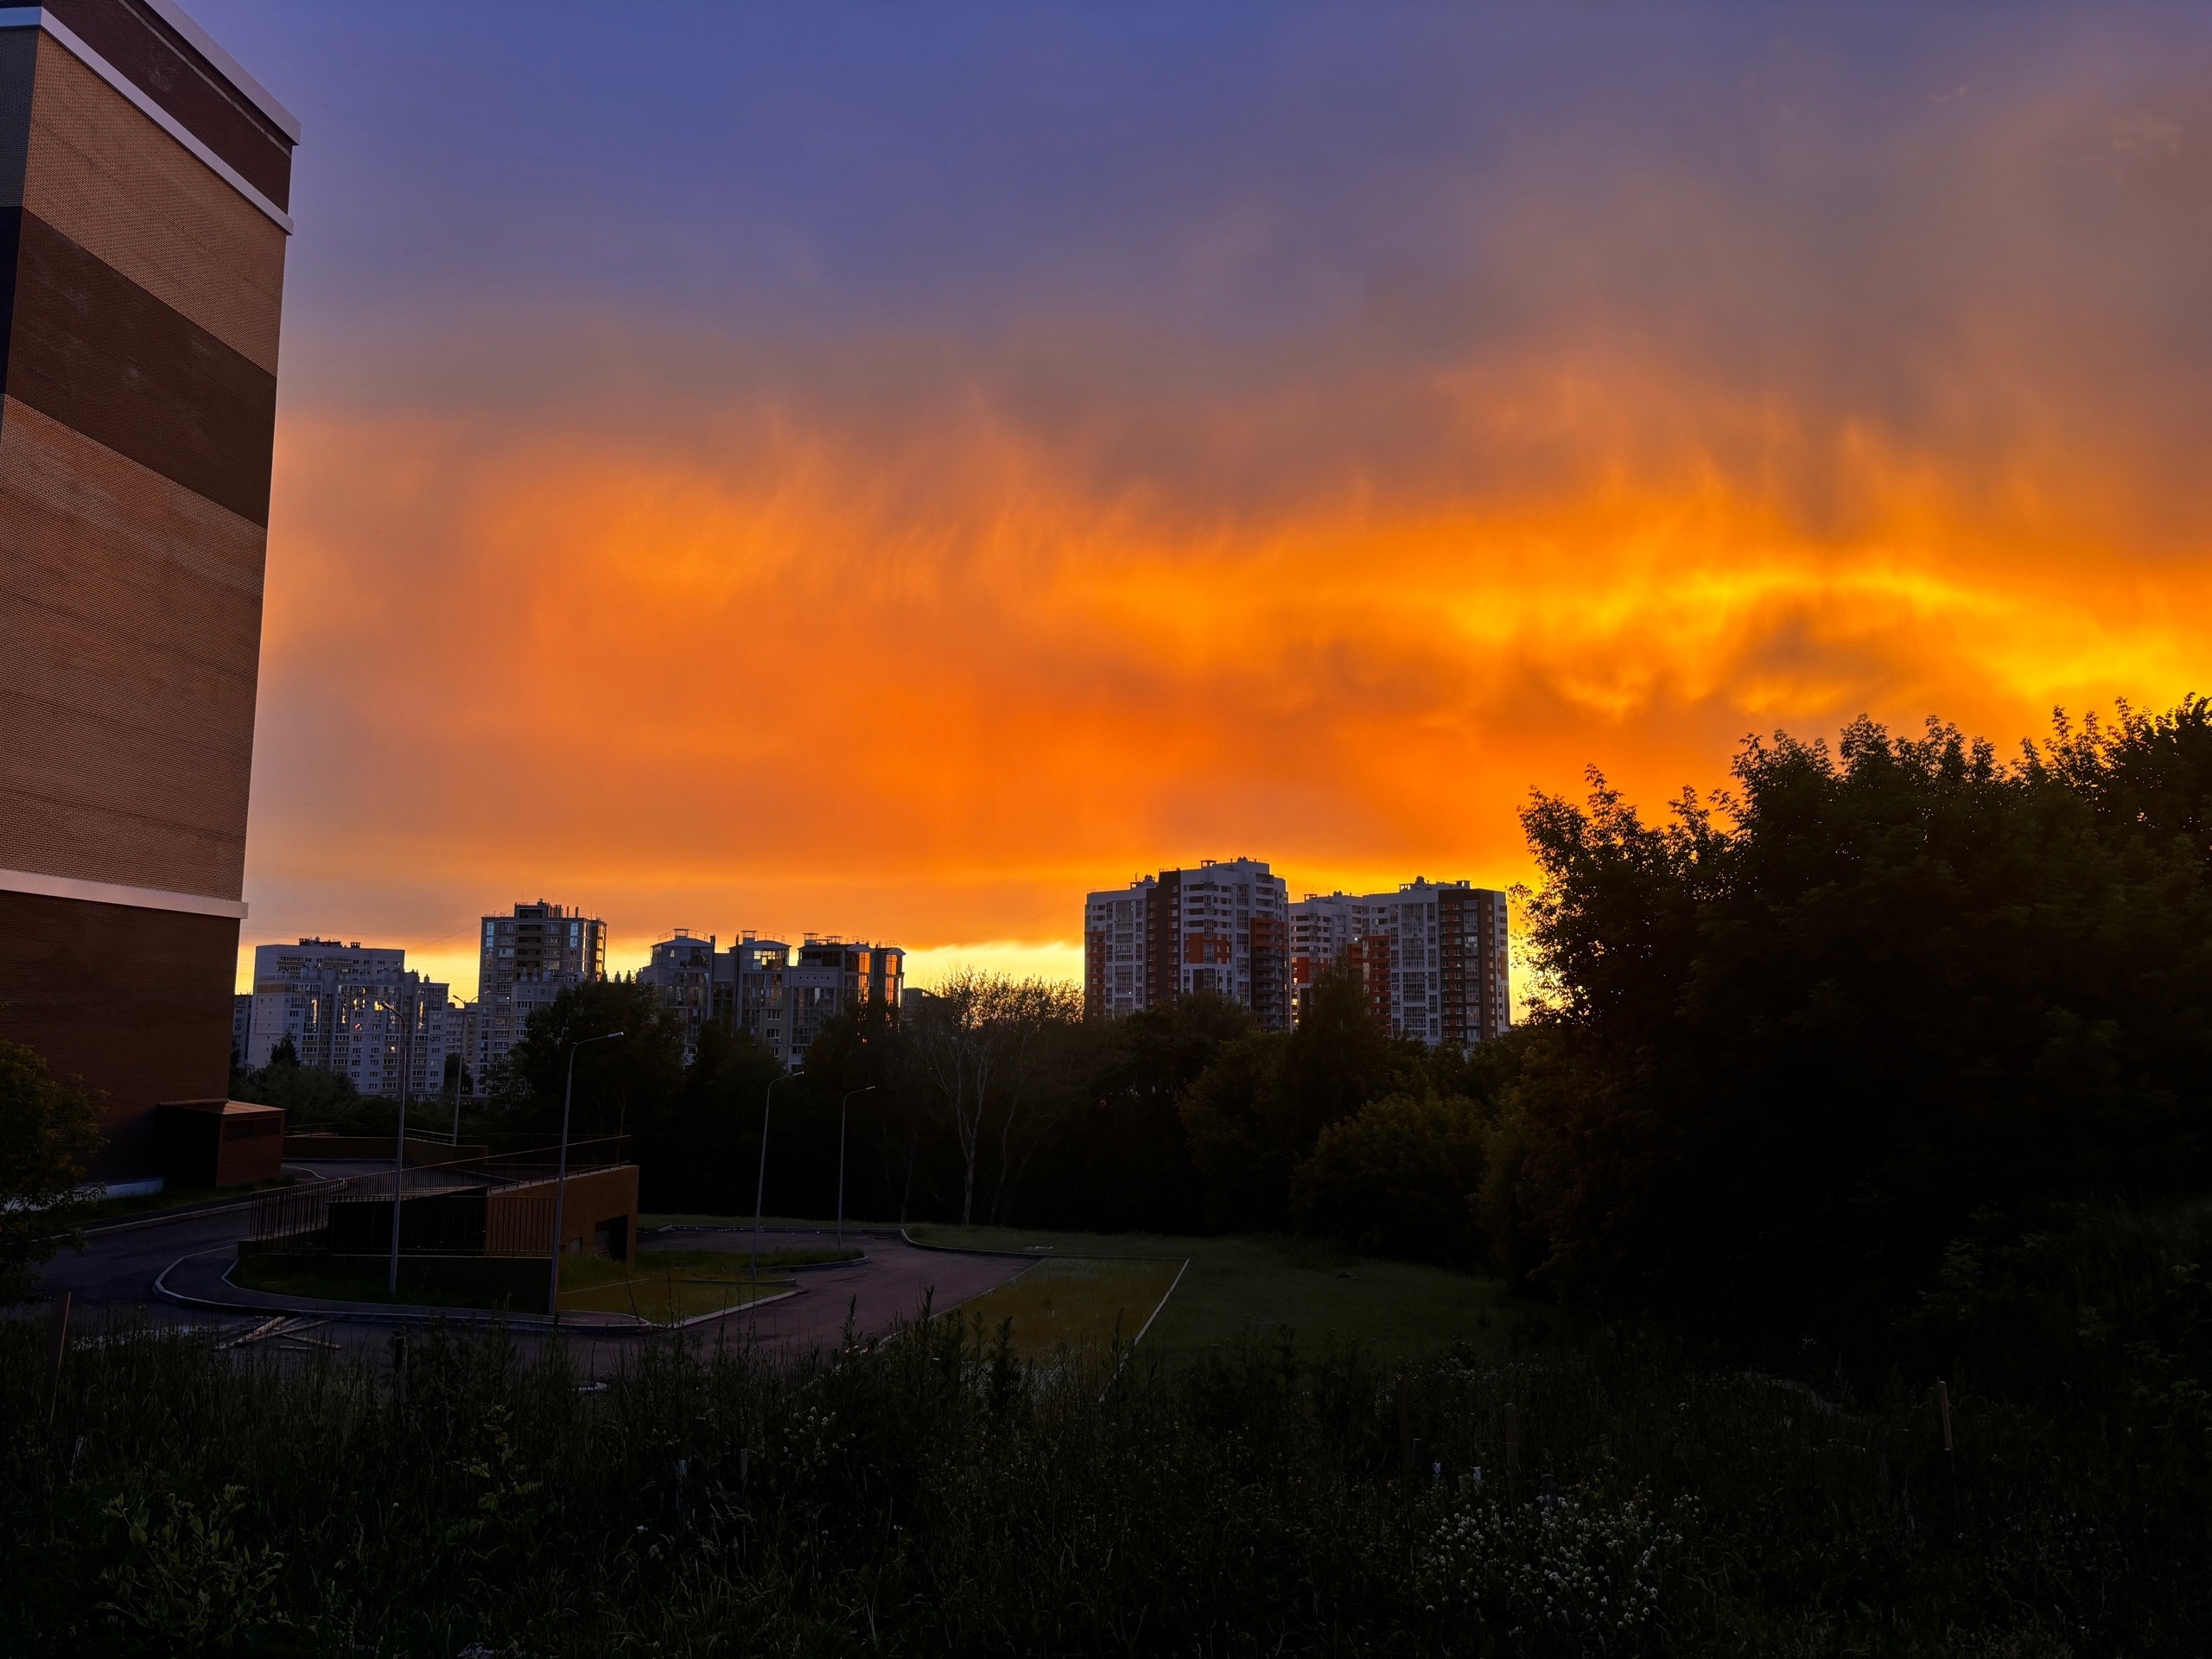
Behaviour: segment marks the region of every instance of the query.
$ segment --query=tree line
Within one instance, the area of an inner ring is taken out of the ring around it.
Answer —
[[[1205,995],[1112,1022],[1086,1021],[1074,986],[966,969],[911,1000],[899,1016],[866,1004],[830,1022],[788,1081],[772,1051],[723,1023],[703,1027],[690,1065],[683,1064],[683,1029],[652,988],[621,979],[571,988],[535,1016],[495,1088],[484,1120],[510,1131],[556,1128],[572,1039],[620,1029],[625,1037],[577,1052],[575,1132],[632,1135],[652,1209],[744,1214],[752,1205],[764,1111],[770,1118],[766,1207],[775,1214],[825,1216],[836,1204],[841,1133],[848,1213],[873,1219],[1174,1232],[1300,1229],[1336,1232],[1367,1247],[1476,1266],[1482,1257],[1465,1192],[1480,1169],[1478,1097],[1494,1103],[1509,1071],[1503,1054],[1433,1052],[1379,1027],[1350,975],[1325,974],[1294,1033],[1265,1033],[1239,1003]]]
[[[1085,1022],[1073,987],[963,972],[893,1016],[865,1006],[832,1021],[773,1100],[766,1204],[774,1214],[827,1216],[839,1198],[854,1217],[1152,1231],[1303,1230],[1373,1251],[1502,1273],[1531,1290],[1594,1307],[1732,1328],[1867,1330],[1943,1294],[2094,1203],[2152,1205],[2205,1192],[2212,1100],[2212,701],[2192,697],[2165,712],[2066,721],[2009,758],[1942,721],[1903,736],[1862,718],[1830,745],[1783,735],[1745,743],[1723,791],[1681,794],[1655,823],[1593,771],[1583,801],[1537,793],[1522,816],[1543,881],[1523,907],[1539,1004],[1523,1027],[1465,1053],[1391,1038],[1347,975],[1324,974],[1294,1031],[1262,1032],[1239,1005],[1204,995],[1111,1022]],[[573,1038],[622,1030],[576,1059],[575,1132],[633,1136],[649,1209],[748,1214],[775,1054],[725,1024],[707,1025],[686,1066],[681,1027],[650,988],[620,980],[573,988],[539,1014],[464,1133],[553,1131]],[[348,1099],[340,1081],[277,1064],[238,1081],[240,1096],[290,1104],[306,1119],[390,1130],[391,1104]],[[85,1134],[82,1103],[59,1140],[10,1130],[11,1141],[49,1149]],[[50,1085],[24,1069],[23,1099]]]
[[[1500,1272],[1534,1291],[1617,1313],[1653,1313],[1723,1328],[1871,1330],[1916,1305],[1982,1240],[2058,1228],[2083,1203],[2152,1204],[2205,1191],[2212,1103],[2212,702],[2193,696],[2165,712],[2066,721],[2008,758],[1943,721],[1901,735],[1862,718],[1831,744],[1782,734],[1742,746],[1726,789],[1679,796],[1655,823],[1593,771],[1584,800],[1535,794],[1522,817],[1543,880],[1523,909],[1539,1004],[1522,1028],[1463,1053],[1391,1038],[1345,974],[1324,975],[1294,1031],[1262,1032],[1236,1004],[1202,996],[1112,1022],[1084,1022],[1072,988],[966,973],[894,1020],[865,1009],[832,1024],[780,1096],[769,1160],[772,1207],[817,1215],[834,1201],[838,1106],[851,1096],[847,1206],[859,1215],[1103,1230],[1309,1231],[1366,1249]],[[649,990],[620,984],[583,988],[540,1018],[509,1077],[505,1110],[547,1121],[564,1027],[638,1032],[587,1057],[594,1126],[637,1132],[653,1192],[707,1209],[745,1208],[772,1055],[723,1031],[687,1072]]]

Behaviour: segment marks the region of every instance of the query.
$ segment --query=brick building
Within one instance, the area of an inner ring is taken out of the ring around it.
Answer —
[[[169,0],[54,0],[0,15],[0,1033],[105,1091],[106,1144],[96,1175],[124,1180],[159,1168],[156,1104],[226,1094],[257,675],[291,156],[299,130],[294,118]]]

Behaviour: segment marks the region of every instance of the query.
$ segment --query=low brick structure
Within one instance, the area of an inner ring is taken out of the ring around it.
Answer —
[[[635,1236],[639,1199],[639,1168],[626,1164],[569,1174],[561,1210],[562,1249],[569,1251],[593,1250],[617,1260],[628,1260]],[[553,1233],[555,1181],[549,1179],[493,1191],[487,1195],[486,1232],[489,1239],[550,1240]]]
[[[231,1187],[278,1179],[285,1155],[284,1111],[277,1107],[219,1099],[161,1103],[157,1114],[164,1178],[170,1183],[187,1187]]]

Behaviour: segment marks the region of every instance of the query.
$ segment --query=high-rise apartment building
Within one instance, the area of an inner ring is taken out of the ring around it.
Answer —
[[[796,1066],[828,1021],[865,1003],[898,1009],[904,994],[902,949],[809,934],[795,953],[785,943],[745,933],[728,951],[717,950],[713,936],[702,939],[678,928],[671,938],[656,944],[639,981],[658,989],[664,1005],[683,1017],[686,1064],[696,1057],[699,1028],[709,1020],[721,1020],[774,1051],[787,1067]]]
[[[265,1066],[280,1044],[288,1039],[300,1065],[342,1071],[349,1044],[346,1030],[363,1001],[396,1002],[406,972],[404,950],[308,937],[293,944],[264,944],[255,948],[252,1007],[244,1050],[244,1063],[249,1070]]]
[[[785,978],[791,956],[787,943],[746,932],[718,959],[715,1014],[785,1058],[788,1065],[790,1028]]]
[[[1390,893],[1309,895],[1289,906],[1294,955],[1292,977],[1301,1005],[1316,976],[1333,966],[1348,966],[1359,976],[1372,1012],[1395,1033],[1430,1044],[1470,1045],[1503,1033],[1510,1026],[1508,895],[1502,891],[1475,888],[1467,881],[1433,883],[1419,877]]]
[[[105,1092],[106,1146],[95,1173],[122,1179],[159,1168],[156,1104],[225,1096],[256,699],[294,118],[170,0],[51,0],[0,11],[0,1032]]]
[[[663,1006],[683,1020],[684,1062],[688,1065],[696,1058],[701,1029],[715,1013],[717,952],[715,937],[696,938],[686,928],[677,928],[671,938],[652,945],[647,963],[637,975],[638,982],[658,989]]]
[[[1089,1018],[1117,1017],[1200,992],[1218,994],[1249,1007],[1266,1030],[1287,1030],[1292,1020],[1287,885],[1262,861],[1241,857],[1138,878],[1126,888],[1090,893],[1085,901],[1085,1008]]]
[[[582,910],[542,901],[515,905],[512,915],[491,915],[482,918],[474,1075],[479,1090],[487,1088],[492,1075],[524,1037],[530,1014],[551,1003],[563,988],[605,979],[605,925],[600,919],[583,916]]]
[[[442,1093],[448,1056],[465,1056],[466,1008],[453,1004],[448,986],[405,968],[404,950],[311,938],[290,944],[266,944],[255,948],[254,988],[234,1022],[233,1039],[244,1066],[265,1066],[280,1044],[289,1039],[300,1064],[343,1074],[364,1094],[409,1099]]]
[[[837,937],[808,935],[784,974],[787,1016],[785,1054],[786,1067],[800,1065],[806,1051],[830,1020],[868,1003],[897,1010],[904,993],[902,949],[846,940]]]

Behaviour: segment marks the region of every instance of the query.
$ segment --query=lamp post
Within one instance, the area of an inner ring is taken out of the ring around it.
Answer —
[[[391,1217],[389,1259],[388,1298],[397,1302],[397,1286],[404,1189],[406,1113],[403,1066],[403,1089],[397,1103],[397,1128],[396,1140],[394,1174],[395,1191]]]
[[[847,1116],[850,1100],[857,1096],[875,1091],[877,1085],[868,1085],[845,1094],[841,1107],[836,1215],[836,1246],[842,1250]]]
[[[804,1076],[803,1071],[795,1071],[771,1080],[764,1095],[764,1110],[758,1176],[756,1185],[756,1209],[750,1272],[757,1296],[757,1269],[765,1194],[765,1165],[773,1090],[779,1084]]]
[[[558,1274],[563,1249],[562,1227],[565,1192],[566,1156],[568,1148],[576,1050],[590,1043],[619,1039],[625,1034],[620,1031],[582,1039],[572,1045],[566,1081],[554,1205],[552,1249],[549,1276],[549,1314],[557,1325]]]

